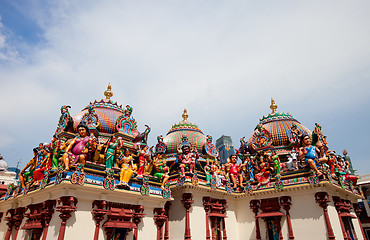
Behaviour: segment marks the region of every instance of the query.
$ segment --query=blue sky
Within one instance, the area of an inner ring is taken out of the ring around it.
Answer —
[[[155,145],[157,135],[165,135],[173,124],[180,121],[183,108],[187,108],[190,121],[198,124],[205,134],[212,135],[215,140],[223,134],[231,136],[237,148],[241,137],[249,137],[261,117],[269,113],[270,98],[274,97],[279,107],[277,111],[290,113],[305,126],[312,130],[316,121],[322,125],[324,134],[328,136],[329,147],[341,153],[346,148],[360,174],[370,173],[370,163],[366,150],[370,146],[368,121],[369,115],[370,97],[368,93],[370,85],[370,39],[369,16],[370,3],[366,1],[149,1],[116,1],[112,2],[92,1],[4,1],[0,2],[0,101],[0,152],[12,167],[21,159],[21,167],[32,157],[32,149],[40,142],[50,141],[57,124],[61,105],[72,105],[71,114],[75,115],[91,101],[102,99],[107,83],[111,82],[114,95],[112,99],[124,105],[129,104],[133,107],[139,130],[143,132],[145,123],[153,127],[148,140]]]

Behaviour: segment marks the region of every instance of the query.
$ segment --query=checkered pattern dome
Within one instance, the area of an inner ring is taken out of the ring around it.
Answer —
[[[99,120],[99,125],[97,129],[100,133],[105,133],[112,134],[116,131],[115,128],[115,123],[119,116],[123,114],[123,111],[122,106],[118,106],[117,102],[114,102],[108,99],[103,99],[99,101],[95,101],[92,103],[90,103],[98,116]],[[82,118],[84,114],[88,112],[89,105],[86,107],[79,113],[73,117],[73,126],[75,131]]]
[[[311,135],[311,131],[304,126],[298,121],[290,114],[282,113],[273,113],[260,119],[260,123],[266,130],[270,132],[272,139],[272,146],[277,147],[284,147],[289,145],[288,133],[294,123],[299,130],[301,134],[305,132]],[[256,128],[247,143],[250,147],[252,139],[254,139],[258,131]]]

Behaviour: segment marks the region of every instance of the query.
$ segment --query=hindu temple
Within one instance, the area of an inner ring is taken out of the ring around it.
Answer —
[[[360,213],[358,201],[364,197],[361,187],[357,185],[357,177],[353,171],[352,162],[329,147],[321,125],[313,122],[312,127],[303,126],[292,114],[277,112],[277,103],[271,98],[270,113],[260,119],[251,136],[240,133],[240,146],[226,161],[221,163],[218,150],[213,142],[212,133],[204,133],[189,115],[187,109],[179,110],[179,122],[169,126],[168,132],[156,137],[156,146],[148,146],[148,137],[153,127],[134,119],[134,108],[128,104],[123,106],[115,101],[110,83],[102,99],[91,101],[80,111],[71,116],[72,107],[65,105],[61,107],[56,129],[49,132],[53,140],[30,149],[30,160],[20,173],[18,182],[9,184],[6,193],[0,198],[0,240],[35,239],[66,239],[123,240],[127,239],[188,240],[219,240],[266,239],[271,240],[292,239],[367,239],[358,217]],[[145,131],[139,133],[138,126]]]

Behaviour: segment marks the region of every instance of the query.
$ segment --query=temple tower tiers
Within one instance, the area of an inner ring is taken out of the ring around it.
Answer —
[[[363,198],[362,190],[356,184],[357,178],[351,173],[351,163],[330,149],[320,124],[315,124],[313,131],[304,126],[289,113],[279,113],[275,101],[271,99],[271,113],[262,117],[249,138],[241,137],[240,147],[221,161],[218,148],[232,144],[225,135],[214,145],[212,136],[204,133],[199,126],[191,121],[194,117],[185,109],[181,116],[183,120],[171,126],[166,134],[157,136],[157,145],[150,147],[147,143],[151,127],[139,124],[134,117],[133,108],[128,104],[123,107],[113,100],[112,88],[110,83],[104,93],[105,98],[93,101],[72,117],[70,113],[71,106],[63,105],[57,127],[50,143],[41,144],[33,149],[30,161],[19,174],[19,182],[9,185],[6,192],[0,199],[0,239],[95,239],[132,239],[183,240],[294,239],[366,239],[360,224],[357,200]]]

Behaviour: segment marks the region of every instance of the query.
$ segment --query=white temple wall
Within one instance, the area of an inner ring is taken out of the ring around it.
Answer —
[[[323,209],[316,203],[314,196],[315,192],[314,191],[304,190],[307,192],[301,193],[297,193],[291,192],[290,195],[292,199],[292,203],[290,213],[293,231],[296,239],[304,239],[327,240],[327,232],[323,213]]]
[[[207,195],[201,192],[201,194],[198,192],[193,192],[193,197],[194,203],[193,203],[191,208],[190,209],[190,223],[191,233],[192,239],[206,239],[206,214],[203,205],[203,199],[202,201],[203,196],[207,196]],[[180,239],[184,239],[184,236],[180,236],[183,237]],[[183,208],[185,212],[185,208],[183,207]],[[184,228],[185,230],[185,226],[184,224]]]
[[[172,194],[175,200],[170,203],[172,204],[169,213],[169,222],[170,220],[169,229],[169,236],[171,240],[182,240],[184,239],[185,227],[185,221],[186,211],[181,201],[182,199],[182,193],[181,191],[177,191]],[[190,219],[192,219],[191,216]]]
[[[242,238],[238,238],[238,221],[236,217],[237,207],[236,200],[234,199],[227,199],[227,203],[228,207],[226,213],[227,218],[225,218],[226,231],[228,239],[244,239]]]
[[[142,222],[139,224],[138,229],[138,239],[141,240],[152,239],[156,239],[157,233],[157,229],[153,218],[154,214],[153,213],[154,207],[144,206],[144,214],[147,214],[142,218]],[[132,232],[128,233],[130,234],[126,239],[132,239]],[[163,226],[163,232],[164,234],[164,229],[165,223]]]
[[[236,202],[235,207],[236,205],[236,211],[234,212],[236,221],[238,223],[236,224],[237,230],[237,238],[234,239],[256,239],[256,234],[254,213],[253,212],[249,207],[250,198],[243,198],[241,199],[237,199]]]

